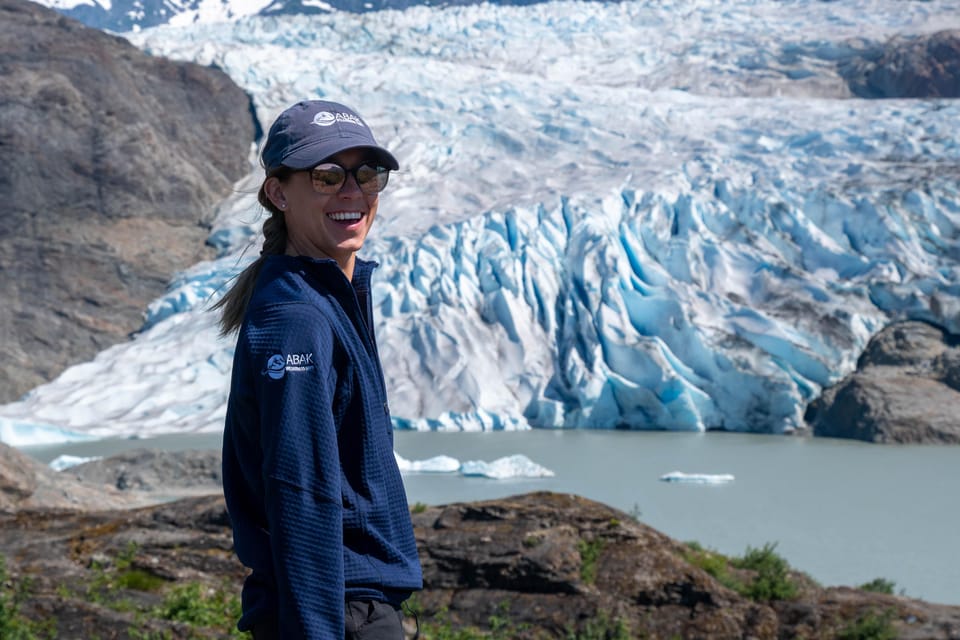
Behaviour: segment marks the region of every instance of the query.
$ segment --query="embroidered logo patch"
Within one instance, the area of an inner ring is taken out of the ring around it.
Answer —
[[[314,365],[313,361],[314,353],[294,353],[292,354],[276,354],[271,356],[268,360],[265,369],[261,370],[261,375],[266,375],[275,380],[279,380],[288,372],[292,373],[308,371],[313,369]]]
[[[358,126],[366,128],[363,122],[357,117],[349,113],[339,112],[320,111],[315,116],[312,122],[316,125],[323,127],[330,126],[338,122],[346,122]]]

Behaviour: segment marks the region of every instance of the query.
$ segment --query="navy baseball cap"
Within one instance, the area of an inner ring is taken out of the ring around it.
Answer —
[[[319,100],[300,101],[280,114],[271,127],[261,154],[262,162],[267,172],[282,165],[294,169],[308,169],[342,151],[353,148],[366,148],[373,152],[382,166],[395,171],[400,167],[393,155],[378,144],[368,126],[355,111],[339,103]]]

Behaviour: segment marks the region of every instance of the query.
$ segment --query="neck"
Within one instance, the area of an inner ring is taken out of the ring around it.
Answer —
[[[286,249],[286,254],[292,256],[298,256],[303,255],[309,257],[321,259],[331,259],[335,261],[343,272],[348,281],[352,281],[355,263],[355,253],[349,252],[342,256],[336,257],[319,250],[304,252],[299,251],[292,244],[288,243]]]

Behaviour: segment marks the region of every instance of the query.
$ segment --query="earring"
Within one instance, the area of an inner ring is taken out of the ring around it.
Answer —
[[[287,204],[285,203],[281,203],[280,206],[281,209],[284,210],[286,209]]]

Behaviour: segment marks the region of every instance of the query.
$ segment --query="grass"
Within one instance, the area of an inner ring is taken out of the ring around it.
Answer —
[[[587,584],[593,584],[596,578],[597,566],[597,562],[605,546],[604,540],[600,538],[595,538],[592,540],[579,539],[578,544],[578,550],[581,556],[581,564],[580,575],[583,582]]]
[[[7,571],[6,556],[0,555],[0,639],[7,640],[37,640],[54,637],[53,621],[49,620],[46,624],[30,620],[23,616],[20,609],[30,594],[33,582],[27,578],[15,582]]]
[[[173,586],[165,595],[163,603],[151,611],[156,618],[184,623],[194,627],[216,629],[229,632],[230,637],[247,637],[235,629],[235,625],[241,614],[241,604],[238,596],[232,589],[208,587],[197,582],[189,582]]]
[[[173,637],[172,632],[165,630],[140,631],[147,621],[164,621],[182,623],[190,628],[189,637],[206,638],[214,634],[218,637],[250,638],[250,634],[238,632],[235,625],[241,614],[239,590],[230,584],[217,588],[194,581],[174,583],[132,565],[140,551],[136,544],[132,543],[114,557],[90,562],[89,579],[72,589],[60,584],[56,591],[63,598],[76,598],[117,611],[131,614],[136,623],[128,631],[131,637],[140,640],[166,640]],[[29,620],[19,610],[30,594],[30,580],[13,581],[7,572],[5,558],[0,555],[0,640],[42,640],[55,637],[55,619],[41,623]],[[132,591],[154,594],[152,598],[129,598]]]
[[[630,640],[635,636],[631,635],[629,627],[625,621],[620,618],[611,619],[605,612],[601,612],[597,617],[586,622],[583,629],[579,631],[567,631],[566,640]]]

